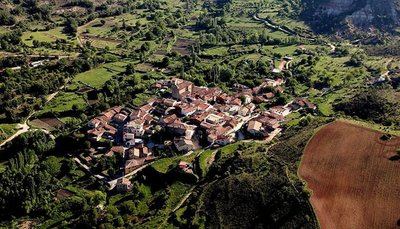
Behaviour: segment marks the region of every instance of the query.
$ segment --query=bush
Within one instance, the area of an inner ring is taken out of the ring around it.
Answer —
[[[8,12],[4,10],[0,10],[0,25],[11,25],[15,24],[16,21],[14,17]]]
[[[371,90],[362,91],[360,92],[350,99],[339,103],[334,106],[335,110],[340,111],[347,115],[352,116],[386,125],[396,124],[400,123],[400,107],[399,96],[392,89],[385,90],[369,89]]]

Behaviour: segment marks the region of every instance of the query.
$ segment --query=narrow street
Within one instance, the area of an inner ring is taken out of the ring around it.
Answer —
[[[118,180],[122,178],[127,178],[129,179],[147,167],[154,163],[155,162],[151,162],[142,166],[130,173],[116,179],[112,180],[106,183],[110,184],[109,185],[109,190],[113,189],[115,186]]]

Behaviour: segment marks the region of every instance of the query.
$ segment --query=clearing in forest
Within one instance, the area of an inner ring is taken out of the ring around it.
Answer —
[[[400,137],[389,136],[377,131],[342,121],[336,121],[320,129],[306,147],[299,171],[299,175],[307,182],[308,188],[312,190],[311,202],[318,218],[322,228],[398,228],[400,223],[400,164],[398,152],[400,145]]]

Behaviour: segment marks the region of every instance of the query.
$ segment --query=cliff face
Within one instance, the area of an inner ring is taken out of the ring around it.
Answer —
[[[356,27],[362,29],[367,29],[376,28],[384,30],[390,30],[400,25],[400,0],[303,0],[304,9],[303,16],[317,31],[324,32],[328,32],[336,30],[345,26],[350,27]]]

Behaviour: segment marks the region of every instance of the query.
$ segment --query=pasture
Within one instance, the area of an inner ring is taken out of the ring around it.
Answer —
[[[74,93],[65,93],[63,92],[58,94],[55,98],[48,103],[47,103],[43,109],[39,114],[47,113],[49,112],[59,114],[57,113],[61,113],[71,111],[73,106],[75,105],[79,109],[83,109],[85,108],[87,104],[84,98],[81,96]]]
[[[124,68],[126,64],[125,62],[112,62],[114,63],[109,63],[102,65],[101,66],[90,70],[79,74],[75,77],[73,81],[83,83],[95,88],[98,89],[102,88],[105,82],[112,78],[114,76],[124,71]]]
[[[36,40],[42,42],[54,42],[58,39],[61,39],[68,40],[68,36],[62,32],[63,28],[62,27],[58,27],[47,31],[43,31],[27,32],[23,33],[22,38],[21,38],[24,43],[29,46],[33,46],[33,40]]]
[[[1,142],[10,136],[17,131],[17,125],[15,124],[0,124],[0,142]]]

